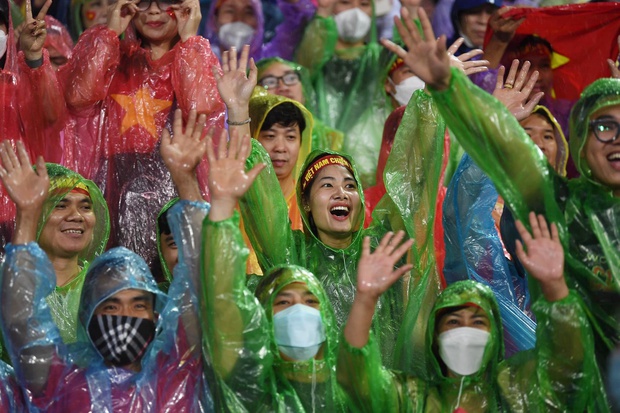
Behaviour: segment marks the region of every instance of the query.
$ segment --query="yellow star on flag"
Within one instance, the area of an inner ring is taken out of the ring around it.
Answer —
[[[126,111],[121,126],[121,136],[130,128],[136,125],[140,126],[147,130],[155,140],[159,138],[154,115],[163,110],[168,108],[172,105],[172,101],[167,100],[155,99],[152,95],[150,88],[144,87],[137,91],[134,95],[129,95],[115,94],[110,96]]]

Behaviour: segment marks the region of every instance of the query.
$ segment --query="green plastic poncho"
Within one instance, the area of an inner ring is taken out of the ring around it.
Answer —
[[[351,347],[343,338],[338,357],[339,381],[359,410],[371,412],[385,411],[394,412],[452,412],[456,409],[461,383],[460,407],[468,412],[513,412],[586,411],[592,402],[591,384],[587,373],[596,368],[592,353],[593,337],[580,299],[573,291],[564,299],[551,303],[541,299],[533,306],[538,318],[537,344],[534,350],[519,353],[513,358],[503,361],[503,341],[499,309],[491,289],[468,279],[452,284],[443,291],[433,307],[426,337],[426,352],[432,357],[427,380],[383,368],[373,336],[362,349]],[[478,306],[486,312],[490,322],[490,337],[486,346],[480,371],[462,379],[449,377],[438,353],[435,324],[442,309],[472,304]]]
[[[93,239],[89,247],[80,253],[78,258],[81,269],[78,275],[63,286],[56,286],[54,291],[45,298],[51,310],[52,318],[58,327],[63,341],[68,344],[75,342],[77,338],[78,312],[82,288],[89,265],[94,259],[104,251],[108,240],[110,228],[109,217],[107,205],[99,188],[91,181],[84,178],[79,174],[60,165],[47,163],[47,170],[50,181],[49,195],[44,205],[43,212],[37,228],[37,240],[55,207],[68,193],[78,186],[87,190],[92,202],[92,206],[96,219],[95,227],[93,229]]]
[[[258,79],[262,78],[264,71],[268,69],[273,63],[280,63],[288,66],[299,74],[301,80],[303,95],[305,102],[301,102],[312,114],[316,113],[315,95],[308,70],[304,67],[296,63],[276,57],[264,59],[257,62],[258,74]],[[327,149],[341,152],[344,140],[344,134],[340,131],[332,128],[328,126],[317,117],[313,116],[314,123],[312,131],[312,150],[319,149]]]
[[[343,151],[351,155],[358,165],[361,182],[366,186],[375,185],[375,173],[379,154],[384,123],[391,111],[383,89],[384,72],[392,55],[377,42],[376,20],[373,14],[368,44],[358,47],[336,50],[338,34],[334,17],[315,16],[306,29],[304,36],[297,49],[296,61],[309,70],[317,99],[317,107],[313,114],[329,126],[342,131],[345,135]]]
[[[572,111],[570,119],[570,150],[582,177],[568,181],[558,175],[508,110],[494,98],[472,84],[464,75],[453,69],[450,87],[444,91],[431,91],[439,111],[466,151],[493,181],[498,191],[517,218],[526,223],[529,211],[543,213],[548,220],[557,223],[565,253],[565,263],[569,287],[575,289],[585,301],[597,339],[597,352],[601,364],[618,338],[618,327],[613,315],[612,304],[597,298],[597,291],[620,291],[620,198],[614,197],[612,191],[592,179],[590,169],[581,153],[589,134],[589,118],[595,111],[607,106],[620,105],[620,80],[602,78],[586,88]],[[530,282],[530,287],[533,300],[540,296],[535,282]]]
[[[442,155],[444,127],[436,117],[426,116],[427,122],[423,124],[414,120],[431,110],[434,101],[420,90],[409,103],[396,138],[394,149],[386,167],[385,180],[387,194],[379,203],[373,213],[373,221],[368,229],[355,231],[351,243],[346,249],[334,249],[327,246],[312,232],[308,215],[304,210],[300,210],[304,224],[304,232],[290,230],[286,206],[272,168],[268,166],[259,175],[239,204],[247,233],[264,272],[277,265],[291,264],[308,268],[319,279],[334,309],[337,330],[342,329],[348,316],[356,288],[357,263],[360,257],[363,237],[370,236],[373,248],[388,231],[406,230],[408,237],[415,237],[421,247],[411,249],[409,260],[415,265],[409,284],[403,280],[396,283],[380,300],[374,325],[381,344],[383,359],[389,366],[393,362],[397,336],[403,319],[408,293],[422,282],[427,288],[418,288],[418,300],[425,300],[425,295],[430,294],[434,302],[439,287],[434,266],[426,267],[429,260],[433,261],[433,222],[437,189],[439,185],[441,163],[434,160]],[[251,167],[259,162],[268,164],[269,157],[261,146],[254,142],[246,167]],[[313,151],[307,159],[302,171],[316,158],[331,151]],[[297,184],[298,205],[302,205],[301,181]],[[361,185],[357,184],[362,206],[364,201]],[[362,228],[363,208],[357,228]],[[415,324],[418,312],[410,317]]]
[[[343,394],[337,384],[335,374],[335,361],[338,335],[336,331],[333,314],[328,298],[316,278],[304,268],[293,266],[276,267],[262,279],[254,296],[246,286],[245,263],[248,255],[239,230],[239,219],[236,213],[234,217],[220,222],[212,222],[207,218],[204,223],[203,264],[203,320],[207,334],[203,341],[207,356],[211,361],[216,375],[215,382],[211,387],[217,411],[246,412],[309,412],[314,411],[335,412],[344,411]],[[282,288],[296,282],[305,283],[318,299],[327,339],[324,345],[324,359],[298,362],[283,361],[275,342],[272,323],[273,301]]]
[[[161,234],[163,230],[160,225],[160,221],[164,215],[166,215],[171,207],[175,205],[180,200],[177,196],[165,204],[163,208],[160,211],[157,217],[156,240],[157,247],[159,260],[161,268],[165,281],[159,282],[158,286],[163,292],[167,293],[171,282],[173,277],[172,273],[172,269],[168,268],[163,255],[161,245]]]

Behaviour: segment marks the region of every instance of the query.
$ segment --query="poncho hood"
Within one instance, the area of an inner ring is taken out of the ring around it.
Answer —
[[[554,131],[554,137],[557,148],[555,163],[557,172],[562,176],[566,176],[566,170],[569,154],[569,147],[561,127],[559,123],[552,114],[549,109],[544,106],[538,105],[533,110],[532,114],[537,114],[542,116],[551,123]]]
[[[491,289],[483,284],[470,280],[466,280],[451,284],[440,294],[435,303],[429,321],[427,339],[427,352],[432,355],[431,364],[433,371],[433,377],[439,381],[460,379],[449,379],[442,369],[443,363],[438,353],[437,330],[438,316],[447,308],[464,306],[473,304],[483,309],[487,315],[490,323],[490,337],[486,347],[481,367],[478,373],[466,377],[465,383],[484,380],[493,380],[496,376],[498,365],[503,358],[504,351],[501,321],[498,305]]]
[[[179,201],[179,197],[175,197],[165,204],[163,208],[160,211],[157,217],[156,239],[158,254],[163,274],[167,282],[167,286],[171,282],[173,277],[172,272],[168,267],[163,256],[161,245],[161,235],[162,229],[160,225],[160,221],[161,217],[165,216],[171,207],[175,205]]]
[[[316,242],[329,249],[319,238],[315,230],[314,222],[311,217],[308,211],[303,208],[304,204],[303,198],[304,194],[302,187],[303,175],[312,163],[316,160],[326,155],[332,155],[341,156],[347,160],[351,165],[354,177],[357,183],[357,189],[360,199],[360,208],[358,220],[355,226],[357,229],[354,233],[351,241],[351,245],[355,245],[357,240],[361,235],[365,218],[364,209],[364,196],[361,181],[356,168],[355,163],[349,155],[328,150],[323,150],[319,149],[311,152],[306,159],[301,170],[301,175],[297,182],[297,201],[300,211],[306,236],[313,237]],[[309,184],[305,191],[310,191],[311,186]]]
[[[591,169],[582,153],[584,147],[590,132],[589,122],[593,113],[603,108],[616,105],[620,105],[620,79],[605,78],[596,80],[583,91],[580,98],[572,109],[569,120],[570,136],[570,151],[576,167],[580,174],[591,182],[600,185],[602,185],[592,178]]]
[[[91,261],[97,256],[103,253],[109,238],[110,226],[110,219],[107,204],[98,186],[93,182],[84,178],[80,174],[58,164],[46,163],[47,172],[50,180],[48,196],[43,208],[43,212],[37,228],[37,240],[38,240],[44,227],[57,204],[70,192],[79,186],[82,189],[86,188],[91,199],[96,221],[93,231],[93,239],[88,248],[79,254],[79,260],[82,266]]]
[[[292,175],[295,182],[299,176],[304,161],[311,150],[312,146],[312,138],[313,118],[311,113],[300,103],[283,96],[275,95],[269,93],[261,87],[256,86],[249,103],[249,113],[251,120],[250,128],[252,137],[258,140],[259,135],[264,122],[269,112],[277,106],[287,102],[293,104],[300,110],[304,117],[306,125],[301,137],[301,144],[296,165]]]

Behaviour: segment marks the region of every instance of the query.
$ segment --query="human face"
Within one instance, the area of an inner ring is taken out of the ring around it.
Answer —
[[[282,79],[278,79],[277,86],[274,88],[267,88],[266,91],[271,94],[283,96],[296,101],[302,104],[305,104],[302,85],[300,81],[292,85],[286,85]],[[282,78],[284,75],[296,72],[289,66],[279,62],[274,62],[264,71],[257,84],[261,84],[262,80],[271,76],[278,78]]]
[[[462,12],[459,17],[459,21],[462,34],[470,40],[472,44],[479,48],[483,46],[487,25],[492,13],[497,9],[495,6],[489,4],[478,7]]]
[[[416,75],[407,65],[403,65],[392,71],[389,75],[389,79],[390,80],[386,79],[384,86],[386,93],[391,95],[396,93],[395,85],[397,85],[401,83],[405,80]]]
[[[477,306],[469,306],[465,307],[456,307],[455,311],[450,311],[441,316],[437,325],[437,333],[438,335],[444,332],[461,327],[466,327],[475,328],[490,332],[491,326],[490,321],[485,311],[481,308]]]
[[[593,131],[590,129],[586,139],[586,143],[580,155],[584,157],[591,170],[592,178],[611,189],[616,197],[620,197],[620,139],[605,143],[599,141],[595,136]],[[616,122],[620,122],[620,105],[615,105],[600,109],[591,116],[589,121],[603,119],[615,120]]]
[[[146,10],[137,12],[133,20],[136,30],[149,45],[156,44],[169,44],[170,49],[174,42],[178,37],[178,30],[177,21],[173,13],[169,10],[162,10],[156,1],[152,1]]]
[[[246,24],[256,30],[258,25],[258,21],[254,9],[250,0],[225,0],[223,4],[219,8],[216,13],[216,25],[218,29],[226,23],[241,22]]]
[[[354,231],[358,230],[361,201],[356,180],[350,172],[344,166],[336,165],[329,165],[319,171],[312,184],[309,196],[309,208],[318,232],[319,239],[330,247],[344,248],[349,245]]]
[[[369,0],[336,0],[333,10],[333,14],[336,15],[344,11],[355,8],[359,8],[365,13],[372,18],[372,2]]]
[[[556,162],[558,149],[553,126],[545,117],[539,114],[532,114],[520,123],[523,128],[528,135],[544,154],[551,165],[555,170],[557,167]]]
[[[273,313],[274,315],[296,304],[301,304],[309,306],[318,310],[320,310],[320,303],[317,297],[310,291],[305,283],[301,282],[294,282],[281,289],[276,296],[273,302]]]
[[[72,258],[76,257],[83,251],[88,248],[93,239],[93,231],[96,221],[91,199],[87,195],[75,192],[69,192],[54,208],[48,218],[39,237],[38,243],[51,259],[56,258]]]
[[[50,62],[54,70],[56,71],[62,66],[68,62],[68,59],[54,48],[55,47],[47,46],[46,49],[48,50]]]
[[[174,268],[178,262],[178,249],[175,241],[172,234],[160,233],[161,250],[162,254],[165,263],[171,274],[173,272]]]
[[[291,178],[292,174],[297,162],[301,144],[301,133],[297,124],[286,127],[276,123],[266,130],[260,131],[258,140],[269,154],[277,177],[280,181]]]
[[[104,315],[127,316],[147,319],[153,321],[155,320],[153,294],[143,290],[135,289],[126,289],[118,292],[112,296],[106,299],[98,305],[94,312],[94,315]]]
[[[107,24],[107,9],[104,5],[102,0],[94,0],[84,4],[81,10],[81,17],[82,23],[84,30],[88,29],[96,25],[101,24]],[[107,2],[110,4],[115,3],[112,1]]]
[[[534,94],[540,92],[544,92],[546,96],[551,96],[551,92],[553,85],[553,72],[551,66],[551,59],[550,55],[536,54],[531,54],[529,55],[524,55],[522,60],[527,60],[531,62],[530,73],[538,70],[539,76],[531,93]]]

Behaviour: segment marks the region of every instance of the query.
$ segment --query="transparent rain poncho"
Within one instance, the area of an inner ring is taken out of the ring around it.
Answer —
[[[304,102],[300,102],[312,113],[316,113],[316,98],[308,70],[304,67],[296,63],[276,57],[259,60],[261,61],[257,62],[258,73],[257,78],[260,80],[263,76],[264,71],[268,69],[273,63],[280,63],[288,66],[299,74],[301,80]],[[344,134],[340,131],[332,128],[328,126],[316,116],[313,116],[314,125],[312,131],[312,150],[319,149],[327,149],[341,152],[344,140]]]
[[[175,108],[180,108],[186,118],[191,108],[207,115],[206,126],[215,128],[217,133],[224,128],[225,106],[219,95],[212,68],[220,66],[206,39],[196,36],[178,42],[158,60],[151,60],[151,50],[142,46],[131,26],[127,29],[123,41],[107,26],[96,26],[83,33],[74,49],[72,58],[58,73],[63,82],[66,101],[71,115],[65,131],[65,164],[96,182],[101,188],[110,208],[111,222],[110,246],[123,245],[143,256],[150,266],[157,260],[155,217],[167,201],[177,195],[169,175],[159,153],[159,143],[162,130],[170,127]],[[206,158],[197,167],[197,175],[203,196],[208,196],[206,182],[208,166]]]
[[[339,381],[359,411],[453,412],[458,404],[463,411],[517,412],[586,411],[594,406],[591,377],[598,372],[594,358],[592,334],[582,302],[573,291],[564,299],[551,303],[542,299],[533,306],[539,322],[535,349],[519,353],[513,358],[503,360],[503,344],[500,312],[492,291],[482,284],[469,280],[452,284],[443,291],[434,304],[428,324],[424,350],[431,359],[426,377],[417,377],[384,368],[373,335],[363,348],[354,348],[342,339],[338,360]],[[490,321],[490,335],[479,372],[463,377],[448,377],[445,365],[438,354],[436,325],[443,310],[473,304],[484,310]]]
[[[163,229],[161,226],[160,220],[165,219],[167,220],[167,214],[171,207],[175,205],[179,200],[179,198],[175,197],[165,204],[164,206],[160,211],[157,217],[156,237],[157,243],[157,249],[161,270],[164,280],[158,284],[161,290],[167,293],[171,282],[173,277],[172,275],[173,271],[167,265],[164,258],[161,245],[162,241],[161,237]]]
[[[77,341],[78,313],[81,294],[85,279],[90,263],[105,250],[108,239],[110,227],[109,216],[106,203],[98,187],[91,181],[85,179],[78,174],[60,165],[46,163],[48,175],[50,179],[50,186],[47,199],[44,205],[42,216],[38,225],[37,236],[38,240],[44,227],[57,204],[70,192],[76,188],[87,191],[92,203],[92,207],[95,217],[95,225],[93,229],[93,239],[88,248],[79,254],[78,263],[81,268],[80,272],[65,285],[55,287],[53,292],[49,294],[46,298],[53,319],[60,332],[63,341],[67,344]]]
[[[411,101],[398,132],[393,152],[386,167],[385,183],[388,194],[379,203],[374,212],[372,226],[362,231],[364,215],[363,206],[364,200],[359,178],[355,175],[362,206],[359,217],[359,229],[352,234],[351,244],[343,249],[334,249],[327,246],[313,233],[307,213],[301,208],[304,232],[290,230],[286,206],[273,170],[269,165],[268,154],[255,142],[246,166],[250,167],[261,162],[268,165],[259,175],[240,203],[246,230],[264,272],[277,265],[291,264],[303,266],[313,272],[321,283],[334,309],[337,330],[343,329],[355,292],[357,263],[361,255],[361,244],[364,236],[370,236],[373,248],[388,231],[406,230],[408,236],[419,240],[420,249],[412,249],[409,259],[416,265],[410,282],[399,281],[380,299],[374,323],[381,345],[384,362],[391,366],[395,353],[396,338],[403,320],[408,292],[421,283],[427,287],[419,289],[418,302],[424,301],[427,294],[434,300],[439,288],[436,271],[426,271],[427,260],[433,260],[433,220],[442,164],[436,161],[443,152],[444,127],[437,118],[427,117],[428,122],[424,124],[415,121],[420,115],[431,110],[432,100],[420,90]],[[318,156],[334,153],[327,151],[314,151],[308,157],[302,171]],[[301,182],[297,184],[298,204],[302,204]],[[418,313],[411,317],[415,324]]]
[[[391,56],[377,41],[375,19],[373,15],[368,42],[362,46],[340,50],[336,50],[338,35],[334,16],[327,17],[315,16],[308,26],[297,50],[295,60],[310,71],[312,81],[317,98],[316,109],[312,113],[327,125],[343,132],[345,136],[343,151],[351,155],[357,163],[362,182],[368,186],[375,184],[375,174],[384,123],[390,112],[382,82]]]
[[[312,1],[308,0],[291,1],[283,0],[277,0],[277,5],[283,16],[283,20],[276,28],[274,37],[267,43],[263,43],[264,35],[264,24],[263,7],[260,0],[249,0],[256,19],[256,29],[250,41],[250,56],[257,61],[262,58],[277,57],[291,60],[308,22],[314,14],[316,8]],[[218,37],[217,20],[218,9],[227,0],[212,0],[208,15],[202,17],[205,21],[205,36],[210,42],[215,53],[219,58],[223,51]]]
[[[527,222],[528,211],[543,213],[550,222],[556,222],[565,251],[566,276],[569,286],[577,291],[586,303],[590,320],[596,333],[597,353],[601,364],[618,338],[618,327],[613,315],[612,304],[597,297],[599,291],[618,291],[620,287],[620,199],[613,196],[611,189],[595,181],[583,155],[583,148],[588,138],[590,116],[599,109],[620,104],[620,80],[600,79],[585,90],[571,113],[571,153],[583,178],[567,181],[556,173],[510,112],[500,103],[467,80],[463,75],[453,69],[450,87],[442,92],[432,91],[438,109],[469,155],[492,180],[498,191],[517,219]],[[529,288],[533,300],[540,296],[537,283],[529,282]]]
[[[204,228],[202,293],[203,297],[203,320],[206,333],[204,344],[208,357],[212,362],[216,375],[216,386],[212,386],[216,411],[246,412],[307,412],[318,411],[333,412],[346,411],[342,392],[336,382],[335,360],[338,338],[334,317],[328,297],[315,277],[305,269],[294,265],[275,267],[261,279],[256,291],[256,296],[246,287],[245,262],[248,255],[239,230],[237,213],[234,217],[219,222],[205,221]],[[276,344],[272,322],[274,301],[279,291],[292,283],[304,283],[319,301],[321,315],[326,335],[322,359],[292,362],[283,360]]]
[[[54,288],[54,275],[45,253],[34,243],[7,246],[6,264],[2,271],[2,284],[0,302],[2,306],[2,327],[20,385],[26,391],[30,411],[63,412],[71,411],[90,412],[200,412],[211,410],[211,400],[203,375],[203,364],[200,349],[200,327],[195,287],[197,283],[200,248],[200,225],[208,210],[206,204],[182,202],[170,212],[169,219],[175,238],[180,246],[179,261],[168,297],[159,290],[143,259],[125,248],[115,248],[102,255],[91,264],[83,290],[79,316],[80,321],[79,342],[67,347],[62,340],[44,299]],[[157,332],[141,360],[142,371],[135,372],[112,366],[106,366],[87,335],[86,328],[97,306],[104,300],[126,289],[144,290],[154,295]]]

